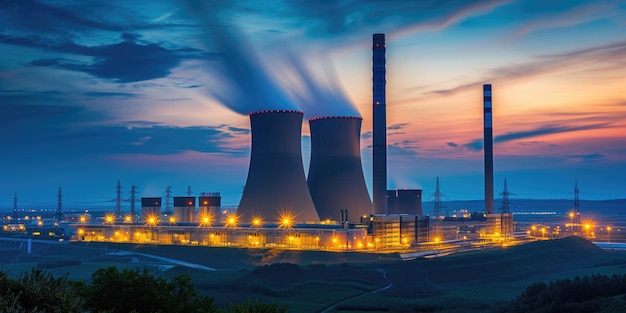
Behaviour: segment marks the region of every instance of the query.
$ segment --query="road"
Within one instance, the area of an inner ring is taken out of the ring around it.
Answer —
[[[323,313],[329,313],[334,312],[337,306],[361,297],[377,293],[388,289],[392,287],[392,283],[388,278],[386,274],[386,271],[382,269],[378,269],[382,274],[383,278],[388,282],[387,286],[381,288],[364,294],[358,295],[345,299],[342,300],[336,303],[322,311],[320,312]]]

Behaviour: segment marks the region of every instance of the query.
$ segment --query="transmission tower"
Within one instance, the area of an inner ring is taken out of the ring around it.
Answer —
[[[121,205],[122,207],[122,199],[121,197],[122,193],[122,189],[119,178],[117,183],[116,190],[116,204],[115,213],[118,217],[122,216]]]
[[[14,207],[13,218],[16,223],[18,219],[17,199],[17,193],[15,193],[14,198]]]
[[[442,210],[446,207],[442,205],[441,197],[448,197],[440,191],[439,179],[437,176],[436,183],[436,189],[435,193],[431,194],[429,197],[434,198],[433,205],[434,203],[433,224],[433,234],[432,238],[436,241],[439,240],[443,240],[443,231],[441,223],[442,221]]]
[[[128,222],[134,222],[136,218],[136,212],[135,208],[136,202],[136,196],[137,186],[133,185],[132,184],[131,188],[130,207],[131,205],[130,212],[130,219],[132,219]]]
[[[169,215],[170,213],[171,200],[172,188],[171,186],[167,186],[165,193],[166,195],[166,209],[165,214]]]
[[[573,211],[574,209],[574,215],[572,219],[572,229],[576,232],[581,232],[581,222],[580,209],[579,190],[577,180],[575,181],[574,198],[574,206]]]
[[[507,181],[505,178],[504,183],[504,190],[499,194],[502,198],[501,213],[500,226],[500,230],[505,242],[513,238],[514,227],[513,222],[513,217],[511,212],[509,208],[511,203],[510,202],[509,196],[516,194],[512,193],[509,193],[507,185]]]
[[[62,189],[60,186],[58,189],[57,199],[58,197],[56,216],[55,214],[55,218],[57,222],[61,222],[63,220],[62,205]]]
[[[192,196],[192,190],[190,185],[188,185],[187,191],[187,195],[190,196]]]

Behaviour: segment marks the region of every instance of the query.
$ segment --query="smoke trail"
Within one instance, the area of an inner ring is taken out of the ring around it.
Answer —
[[[291,95],[302,111],[304,111],[307,118],[325,116],[361,116],[356,108],[348,99],[345,94],[329,61],[320,58],[320,63],[326,81],[314,76],[313,72],[304,63],[297,55],[286,51],[286,55],[283,59],[289,62],[288,66],[295,74],[300,84],[297,86],[291,85]]]
[[[184,1],[185,11],[193,18],[199,21],[206,30],[205,32],[207,44],[218,57],[210,73],[212,82],[208,87],[208,94],[227,107],[240,114],[247,114],[254,111],[276,109],[285,109],[294,110],[298,109],[264,67],[260,59],[249,42],[234,28],[226,26],[220,19],[218,15],[220,8],[213,7],[214,3],[208,2],[202,2]]]
[[[222,8],[215,7],[216,3],[206,2],[184,1],[185,11],[193,18],[199,21],[205,28],[207,44],[218,56],[218,60],[210,72],[212,82],[208,87],[209,95],[227,107],[240,114],[247,114],[254,111],[278,109],[299,110],[304,111],[307,117],[338,115],[360,116],[354,105],[347,99],[329,62],[322,63],[326,81],[320,81],[304,63],[303,59],[287,49],[283,49],[280,54],[271,57],[272,68],[282,70],[273,72],[264,67],[262,60],[255,51],[254,47],[236,27],[226,27],[218,15]]]

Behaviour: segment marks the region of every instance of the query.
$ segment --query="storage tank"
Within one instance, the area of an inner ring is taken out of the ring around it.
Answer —
[[[215,224],[219,219],[221,208],[221,197],[220,193],[206,193],[198,197],[198,217],[197,221],[202,224]]]
[[[195,222],[195,202],[196,198],[192,196],[184,196],[180,197],[174,197],[174,210],[173,219],[168,222],[178,224],[181,223],[191,223]]]
[[[149,215],[157,219],[160,217],[162,208],[162,199],[159,197],[141,197],[141,209],[142,213],[141,216],[143,222],[147,222]]]
[[[317,212],[321,220],[328,219],[335,220],[339,218],[342,210],[348,210],[348,222],[359,222],[362,216],[369,216],[372,212],[372,205],[366,185],[363,173],[360,151],[360,133],[362,118],[351,116],[329,116],[309,119],[311,134],[311,158],[307,183]]]
[[[283,214],[291,215],[295,224],[307,221],[320,221],[308,189],[303,166],[301,147],[301,133],[303,112],[290,110],[268,110],[250,113],[250,118],[252,134],[252,146],[249,170],[247,180],[237,212],[239,223],[251,223],[253,218],[261,218],[264,223],[278,223]]]

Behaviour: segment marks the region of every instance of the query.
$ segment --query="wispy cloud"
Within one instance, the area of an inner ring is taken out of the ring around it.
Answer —
[[[596,124],[576,126],[552,125],[545,125],[539,128],[532,130],[513,132],[500,135],[494,137],[494,143],[501,143],[520,139],[533,138],[547,135],[565,133],[570,132],[600,129],[611,127],[610,123],[605,123],[603,124]],[[463,145],[463,147],[473,151],[479,151],[483,149],[483,140],[481,137]]]
[[[571,159],[578,160],[585,162],[593,162],[603,160],[607,157],[606,156],[602,154],[598,153],[593,153],[589,154],[584,154],[572,155],[566,156],[567,159]]]
[[[622,62],[626,57],[626,40],[614,43],[595,46],[590,48],[580,49],[554,54],[538,55],[525,62],[510,65],[500,66],[487,71],[483,74],[481,79],[458,85],[452,88],[432,90],[425,92],[446,95],[451,95],[463,91],[478,88],[486,82],[494,83],[498,83],[525,78],[529,78],[558,71],[564,71],[570,69],[579,69],[582,65],[594,67],[599,67],[605,64],[613,62]]]

